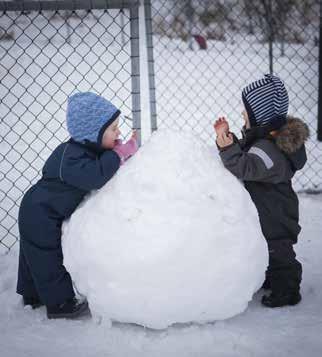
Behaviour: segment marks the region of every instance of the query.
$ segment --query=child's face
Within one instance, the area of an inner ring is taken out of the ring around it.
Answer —
[[[117,119],[111,123],[106,129],[103,135],[102,140],[102,144],[101,144],[104,149],[113,149],[115,145],[115,142],[118,138],[120,134],[120,131],[118,126],[119,124],[119,119]]]
[[[247,112],[245,109],[242,111],[242,114],[245,124],[246,129],[249,129],[250,128],[250,124]]]

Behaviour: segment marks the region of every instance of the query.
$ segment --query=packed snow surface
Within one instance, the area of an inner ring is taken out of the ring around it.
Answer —
[[[194,357],[198,356],[207,357],[219,356],[224,357],[248,357],[252,356],[261,357],[283,356],[302,357],[321,357],[322,313],[321,307],[322,293],[321,254],[322,248],[321,234],[322,230],[322,195],[299,195],[300,203],[300,213],[302,229],[296,249],[298,258],[302,263],[304,270],[301,292],[303,299],[297,306],[269,309],[261,306],[260,301],[264,292],[260,290],[254,297],[245,312],[232,318],[201,325],[195,324],[176,324],[164,330],[152,330],[131,324],[117,323],[111,324],[102,319],[94,318],[79,320],[47,320],[45,307],[33,310],[29,307],[23,308],[20,296],[15,293],[19,244],[15,245],[8,254],[0,254],[0,342],[1,357],[34,356],[59,357],[105,357],[109,356],[118,357],[130,356],[135,357]]]
[[[112,320],[135,323],[157,329],[164,328],[174,323],[203,322],[229,318],[244,311],[263,281],[268,259],[267,246],[261,232],[255,207],[243,185],[225,169],[214,146],[210,147],[191,134],[162,130],[153,135],[137,154],[125,163],[113,178],[102,189],[91,194],[79,207],[64,226],[63,245],[65,266],[71,274],[78,291],[87,297],[92,313]]]

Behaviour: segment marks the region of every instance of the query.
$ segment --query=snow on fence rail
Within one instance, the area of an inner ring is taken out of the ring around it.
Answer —
[[[164,127],[191,129],[209,143],[213,143],[212,121],[219,115],[227,115],[234,131],[238,132],[241,123],[240,114],[242,109],[241,90],[249,82],[268,72],[277,72],[285,82],[290,94],[290,113],[303,118],[311,128],[311,138],[307,146],[309,159],[305,170],[297,175],[294,180],[296,189],[316,192],[322,189],[322,144],[316,140],[318,101],[318,70],[320,14],[318,0],[296,0],[290,3],[273,0],[254,0],[250,1],[222,0],[141,0],[144,4],[150,98],[151,130]],[[60,141],[66,140],[65,113],[67,96],[75,91],[92,90],[112,100],[125,115],[133,118],[133,122],[123,121],[121,126],[125,137],[133,127],[141,130],[140,115],[139,27],[138,10],[139,0],[68,0],[64,1],[25,1],[0,2],[0,116],[1,120],[0,175],[0,249],[10,249],[18,239],[17,218],[19,204],[25,190],[38,179],[44,161]]]

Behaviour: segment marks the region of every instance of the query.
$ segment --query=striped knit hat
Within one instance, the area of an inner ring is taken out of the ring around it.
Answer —
[[[272,129],[278,129],[286,123],[286,116],[288,112],[288,107],[289,101],[288,94],[283,82],[276,76],[267,73],[263,78],[252,83],[245,87],[242,91],[242,97],[250,122],[251,127],[258,126],[263,126],[268,124],[272,125]]]

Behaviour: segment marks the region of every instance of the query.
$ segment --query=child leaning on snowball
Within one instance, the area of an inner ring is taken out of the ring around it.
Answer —
[[[120,132],[118,125],[120,111],[112,104],[102,97],[89,92],[75,94],[68,99],[67,114],[67,126],[71,139],[59,145],[45,162],[40,180],[26,192],[20,205],[18,221],[20,236],[20,250],[17,289],[17,293],[23,296],[23,305],[30,305],[35,308],[46,304],[48,318],[74,318],[89,312],[87,302],[76,299],[72,284],[71,277],[64,267],[61,240],[61,229],[63,221],[73,213],[86,194],[92,190],[101,188],[116,172],[122,163],[135,153],[138,148],[135,131],[130,139],[124,145],[119,138]]]
[[[271,294],[262,298],[262,305],[269,307],[276,307],[296,304],[301,301],[300,286],[302,275],[302,267],[295,254],[293,247],[300,232],[298,198],[292,187],[291,180],[297,170],[302,169],[306,162],[306,153],[304,144],[310,134],[307,125],[301,120],[287,115],[289,101],[287,92],[283,82],[276,76],[266,74],[263,78],[250,84],[243,89],[242,96],[245,107],[243,114],[245,124],[242,130],[242,139],[238,140],[235,135],[229,132],[229,125],[225,118],[219,118],[214,125],[217,136],[216,142],[220,152],[220,156],[224,165],[230,172],[243,181],[257,209],[263,234],[267,241],[269,252],[269,263],[263,288],[271,290]]]

